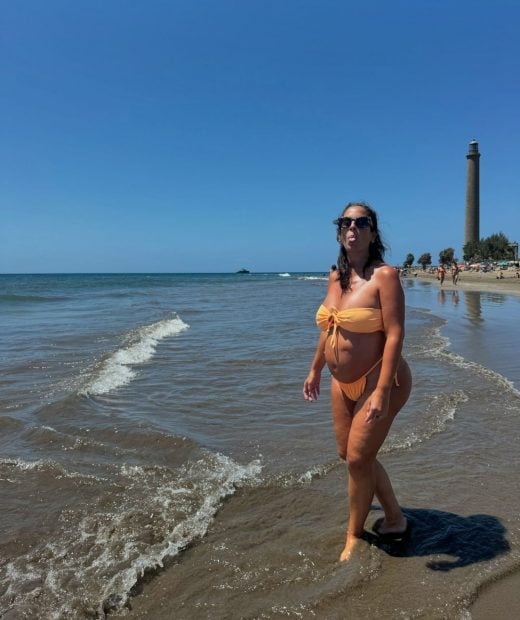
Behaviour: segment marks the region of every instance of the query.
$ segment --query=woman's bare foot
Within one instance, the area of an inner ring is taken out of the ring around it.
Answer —
[[[340,555],[339,562],[345,562],[350,560],[355,550],[359,545],[361,541],[361,539],[357,537],[352,534],[347,533],[346,543],[344,548]]]
[[[389,520],[385,517],[377,520],[374,524],[372,529],[377,534],[381,536],[404,535],[408,529],[408,522],[405,516],[401,515],[397,520]]]

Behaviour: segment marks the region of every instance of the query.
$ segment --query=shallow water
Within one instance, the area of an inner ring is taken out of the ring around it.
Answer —
[[[519,298],[465,291],[439,293],[435,284],[406,280],[407,334],[405,353],[414,374],[414,391],[397,419],[381,455],[414,528],[406,545],[382,545],[370,534],[357,562],[347,567],[337,563],[347,516],[344,468],[335,455],[326,378],[318,403],[303,402],[301,388],[318,336],[312,319],[325,291],[326,279],[318,274],[200,275],[0,276],[1,343],[0,484],[3,499],[0,544],[0,616],[8,618],[80,618],[114,616],[169,618],[269,618],[288,617],[469,618],[468,606],[482,584],[520,566],[518,464],[520,362],[517,355],[516,328]],[[375,506],[368,527],[380,514]]]

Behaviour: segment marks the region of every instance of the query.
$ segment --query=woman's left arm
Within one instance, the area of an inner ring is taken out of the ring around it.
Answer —
[[[370,398],[366,418],[368,422],[372,422],[387,415],[391,390],[394,382],[401,355],[404,337],[404,317],[405,313],[404,294],[397,271],[392,267],[385,265],[377,270],[379,294],[385,333],[385,338],[380,375],[375,389]]]

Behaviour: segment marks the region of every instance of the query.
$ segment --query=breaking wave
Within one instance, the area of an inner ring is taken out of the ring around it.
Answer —
[[[101,364],[95,377],[79,392],[85,395],[97,395],[104,394],[129,383],[136,376],[137,372],[133,367],[148,361],[154,356],[158,343],[165,338],[174,336],[189,328],[187,324],[177,317],[172,319],[165,319],[140,328],[130,337],[131,343],[109,355]]]

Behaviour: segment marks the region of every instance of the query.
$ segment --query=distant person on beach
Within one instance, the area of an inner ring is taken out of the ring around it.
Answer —
[[[342,214],[334,223],[337,227],[337,240],[341,246],[336,270],[330,272],[326,296],[317,313],[317,324],[322,331],[311,367],[303,387],[304,398],[309,401],[317,400],[320,390],[321,369],[327,364],[332,375],[331,386],[332,413],[338,452],[348,465],[349,518],[344,547],[340,556],[341,561],[348,561],[362,537],[365,523],[375,494],[384,512],[384,518],[377,521],[373,529],[382,538],[402,538],[407,532],[408,524],[396,498],[388,475],[376,457],[397,414],[409,397],[412,379],[408,365],[401,355],[404,335],[404,296],[397,270],[383,262],[385,248],[379,234],[376,212],[366,203],[356,202],[347,204]]]
[[[454,285],[458,285],[457,284],[459,277],[460,270],[456,262],[455,261],[452,265],[451,273],[452,275],[452,281]]]
[[[446,271],[444,265],[441,263],[438,268],[438,271],[437,278],[440,282],[441,287],[442,286],[445,278]]]

